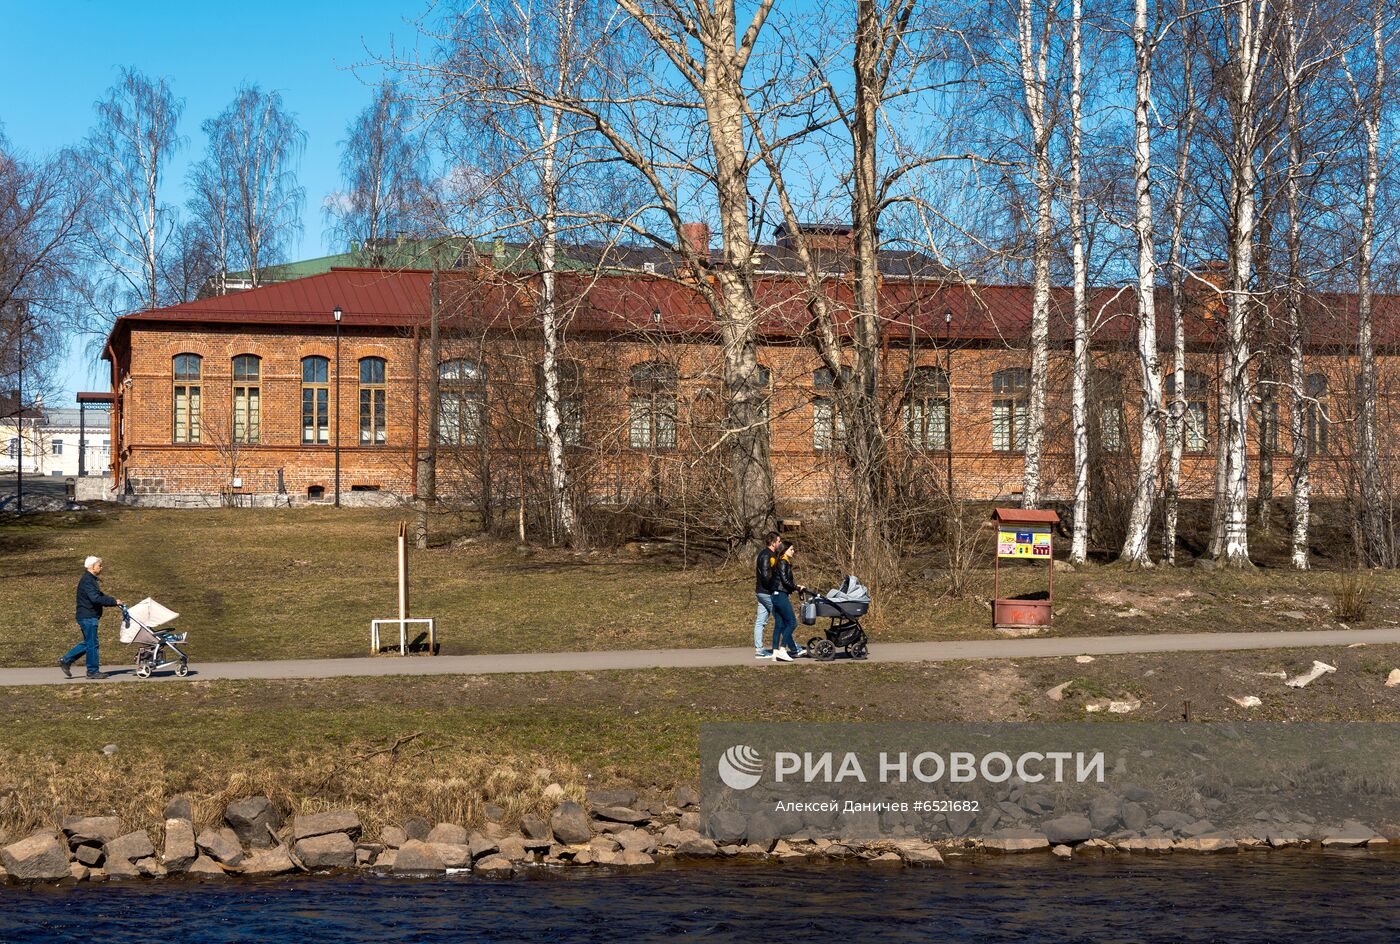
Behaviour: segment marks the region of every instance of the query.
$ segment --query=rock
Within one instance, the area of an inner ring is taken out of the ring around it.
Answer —
[[[128,860],[116,858],[107,861],[104,868],[107,878],[115,881],[132,880],[142,877],[142,873],[137,865]]]
[[[867,861],[871,866],[889,867],[903,867],[904,859],[896,852],[891,851],[878,854]]]
[[[1102,833],[1108,833],[1116,829],[1121,821],[1121,803],[1116,799],[1109,797],[1104,797],[1095,801],[1091,806],[1089,813],[1089,821],[1094,831]]]
[[[631,807],[636,803],[637,795],[635,790],[623,788],[616,789],[604,789],[589,791],[587,795],[589,804],[595,809],[607,807]]]
[[[552,832],[547,821],[541,817],[533,814],[529,814],[522,817],[520,823],[521,831],[526,838],[533,840],[552,840]]]
[[[119,752],[119,746],[115,744],[107,744],[102,749],[102,753],[106,756],[112,756]]]
[[[398,848],[393,865],[393,871],[398,874],[445,873],[446,867],[434,847],[420,840],[410,839]]]
[[[1060,844],[1052,847],[1051,852],[1057,859],[1066,860],[1070,859],[1073,853],[1071,847],[1067,845]]]
[[[1295,833],[1283,831],[1275,832],[1266,833],[1266,842],[1273,848],[1285,848],[1299,845],[1303,842]]]
[[[430,831],[430,824],[424,819],[420,817],[412,817],[405,821],[403,827],[407,838],[412,840],[425,841]]]
[[[716,855],[718,851],[716,843],[712,840],[695,834],[694,838],[688,837],[676,846],[675,855],[679,857],[711,857]]]
[[[164,819],[169,820],[174,819],[192,821],[193,817],[192,804],[187,796],[177,796],[168,801],[164,813]]]
[[[1286,680],[1285,684],[1289,687],[1302,689],[1323,675],[1336,672],[1336,667],[1320,661],[1315,660],[1310,670],[1307,672]]]
[[[509,859],[501,855],[488,855],[477,861],[472,867],[473,873],[484,877],[499,878],[510,877],[514,871],[514,865]]]
[[[355,865],[355,848],[353,840],[345,833],[320,834],[296,841],[295,852],[297,857],[307,869],[314,870],[339,869],[349,869]]]
[[[624,849],[615,856],[614,865],[629,867],[652,865],[656,862],[650,854],[636,849]]]
[[[1230,700],[1242,708],[1253,708],[1262,706],[1262,700],[1256,696],[1250,695],[1240,697],[1235,697],[1231,696]]]
[[[1055,558],[1052,562],[1052,567],[1055,572],[1074,572],[1075,568],[1069,561]]]
[[[74,854],[78,863],[86,867],[97,867],[101,865],[105,857],[104,849],[94,846],[82,845],[77,848]]]
[[[1151,821],[1166,830],[1175,832],[1180,831],[1194,822],[1193,818],[1181,812],[1170,810],[1160,811]]]
[[[682,785],[676,788],[673,794],[672,799],[674,806],[683,809],[691,807],[699,807],[700,799],[698,792],[691,787]]]
[[[1176,850],[1187,852],[1204,853],[1237,852],[1238,846],[1232,837],[1222,832],[1212,832],[1204,834],[1185,838],[1176,842],[1174,846]]]
[[[226,877],[225,871],[212,859],[201,854],[187,868],[185,874],[201,878],[217,878],[221,879]]]
[[[1092,836],[1093,827],[1089,818],[1079,814],[1070,814],[1045,822],[1042,826],[1042,831],[1047,841],[1052,845],[1071,844],[1085,841]]]
[[[907,865],[928,867],[933,866],[944,865],[944,861],[937,848],[931,844],[920,840],[902,840],[894,842],[894,850]],[[841,844],[832,844],[823,850],[824,855],[831,857],[831,849],[836,848]],[[849,855],[849,849],[846,849],[845,855]]]
[[[1126,800],[1121,806],[1121,816],[1123,825],[1126,829],[1139,832],[1145,828],[1149,819],[1145,808],[1138,803]]]
[[[383,846],[377,846],[373,847],[362,844],[357,844],[355,850],[357,867],[368,867],[373,865],[378,854],[383,851]]]
[[[430,831],[425,841],[430,843],[463,845],[468,843],[469,835],[466,829],[455,824],[443,822],[436,825]]]
[[[190,820],[181,818],[166,819],[165,828],[164,847],[162,860],[168,872],[180,872],[185,870],[193,863],[198,853],[195,842],[195,836]]]
[[[629,829],[613,834],[613,838],[624,851],[629,850],[650,854],[656,851],[657,846],[655,838],[647,831],[639,829]]]
[[[551,818],[550,825],[556,839],[563,844],[579,844],[588,842],[593,833],[589,817],[578,803],[566,800],[555,809]]]
[[[134,861],[155,855],[155,850],[147,834],[143,831],[138,830],[123,835],[106,843],[104,851],[110,867],[110,862],[115,859],[122,859],[128,861]]]
[[[551,782],[544,787],[542,791],[542,797],[547,800],[552,800],[556,801],[561,800],[565,797],[565,791],[561,784]]]
[[[621,847],[620,843],[608,836],[596,836],[589,842],[589,847],[594,851],[595,855],[599,852],[607,852],[611,853],[620,851]]]
[[[1132,853],[1142,853],[1157,854],[1168,853],[1173,850],[1173,841],[1164,835],[1152,835],[1144,836],[1140,835],[1119,842],[1118,847],[1121,851]]]
[[[1062,700],[1067,689],[1073,684],[1073,680],[1056,685],[1044,693],[1050,700],[1058,701]]]
[[[1088,702],[1084,705],[1085,712],[1105,712],[1115,714],[1126,714],[1138,710],[1141,706],[1141,701],[1137,699],[1119,700],[1101,699]]]
[[[82,882],[88,879],[90,872],[89,867],[79,862],[73,862],[69,864],[69,877],[75,882]]]
[[[245,859],[241,866],[241,873],[250,876],[270,876],[286,874],[298,870],[286,846],[278,846],[274,848],[255,851]],[[302,858],[303,864],[308,868],[316,868]]]
[[[237,867],[243,860],[244,854],[236,833],[231,829],[226,827],[206,828],[196,838],[196,847],[214,860],[227,867]]]
[[[498,853],[513,862],[519,862],[524,860],[526,856],[526,850],[523,840],[519,837],[512,836],[501,839],[498,844]]]
[[[1355,848],[1364,846],[1373,839],[1380,838],[1374,829],[1355,821],[1346,821],[1339,830],[1326,834],[1322,841],[1323,848]]]
[[[1390,688],[1400,686],[1400,668],[1393,668],[1388,675],[1385,683],[1385,687]]]
[[[492,823],[499,823],[505,818],[505,810],[497,804],[490,803],[486,803],[483,808],[483,813],[486,820]]]
[[[162,864],[153,855],[145,858],[136,860],[134,864],[141,876],[151,878],[162,878],[166,876],[166,871]]]
[[[397,849],[387,849],[376,857],[374,864],[376,869],[387,869],[391,870],[395,864],[397,855]]]
[[[619,806],[609,806],[601,808],[595,808],[593,814],[596,818],[613,822],[635,825],[649,822],[650,818],[648,814],[630,808]]]
[[[224,820],[233,830],[241,844],[251,848],[268,848],[276,844],[272,835],[281,825],[281,817],[273,807],[270,800],[264,796],[255,796],[231,802],[225,809]]]
[[[470,838],[469,845],[473,859],[499,851],[497,841],[481,833],[473,833]]]
[[[0,849],[0,862],[12,881],[56,881],[70,876],[68,850],[53,832],[37,832],[24,839]]]
[[[397,848],[405,842],[408,837],[404,829],[400,827],[391,825],[381,828],[380,840],[386,847],[393,848]]]
[[[297,815],[293,821],[293,836],[296,841],[340,832],[353,840],[359,837],[362,827],[357,814],[352,811],[333,811],[307,815]]]
[[[1043,851],[1050,848],[1050,843],[1044,834],[1028,830],[1015,829],[999,831],[984,843],[984,847],[990,851],[1007,854]]]
[[[70,846],[83,845],[103,845],[127,832],[119,817],[113,816],[101,817],[65,817],[62,824],[63,832],[67,836]]]
[[[724,811],[710,816],[708,826],[709,835],[719,843],[730,843],[739,844],[746,841],[748,829],[748,819],[742,814],[735,811]],[[700,817],[698,813],[686,813],[680,819],[678,828],[684,831],[700,831]]]
[[[464,869],[471,868],[473,858],[472,847],[465,843],[445,843],[434,842],[429,843],[436,852],[445,867],[449,869]]]

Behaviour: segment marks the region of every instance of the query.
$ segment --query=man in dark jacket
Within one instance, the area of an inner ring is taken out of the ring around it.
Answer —
[[[91,556],[86,559],[84,572],[78,584],[76,596],[76,619],[84,639],[59,660],[59,665],[65,676],[71,678],[71,666],[80,657],[86,656],[86,677],[90,679],[108,679],[108,673],[100,672],[99,647],[97,631],[103,607],[121,606],[123,601],[103,594],[98,581],[103,565],[101,558]]]
[[[772,653],[764,644],[768,619],[772,616],[773,606],[772,595],[777,574],[777,558],[776,551],[781,542],[778,532],[770,531],[765,537],[765,546],[757,552],[755,564],[755,591],[757,599],[757,607],[754,626],[755,658],[766,658]]]

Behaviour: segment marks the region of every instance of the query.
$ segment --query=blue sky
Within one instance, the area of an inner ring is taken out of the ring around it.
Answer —
[[[222,110],[244,80],[280,90],[309,138],[298,176],[306,192],[303,235],[292,257],[316,256],[333,249],[325,242],[321,201],[338,186],[339,143],[350,118],[367,103],[376,72],[351,68],[398,45],[401,49],[418,41],[414,21],[428,10],[428,0],[340,0],[334,3],[250,0],[235,4],[141,0],[0,0],[0,27],[6,34],[5,55],[0,56],[0,121],[13,148],[36,157],[80,141],[92,123],[94,103],[114,81],[119,67],[127,65],[167,79],[186,104],[180,133],[188,140],[173,162],[167,180],[171,200],[182,200],[181,184],[187,168],[204,150],[201,122]],[[106,389],[101,367],[79,350],[70,353],[63,383],[69,395],[77,389]]]

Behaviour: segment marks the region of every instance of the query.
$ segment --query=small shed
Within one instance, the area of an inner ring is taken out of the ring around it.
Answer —
[[[999,629],[1020,629],[1045,627],[1051,624],[1053,591],[1053,528],[1061,520],[1055,511],[1013,508],[996,508],[991,515],[997,526],[997,545],[994,568],[993,626]],[[1000,563],[1001,559],[1043,561],[1047,570],[1046,591],[1005,598],[1000,593]]]

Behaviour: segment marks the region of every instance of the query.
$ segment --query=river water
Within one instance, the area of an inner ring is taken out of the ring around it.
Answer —
[[[1400,857],[1272,853],[1213,859],[1193,857],[1133,858],[1054,863],[1044,858],[956,860],[946,869],[904,870],[852,865],[779,866],[771,864],[677,865],[632,872],[579,869],[532,873],[510,881],[483,881],[464,876],[431,881],[354,876],[208,884],[179,881],[59,888],[0,888],[0,942],[42,942],[291,942],[564,941],[671,940],[817,941],[1066,942],[1356,942],[1400,942]]]

